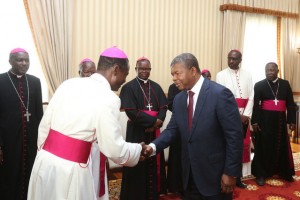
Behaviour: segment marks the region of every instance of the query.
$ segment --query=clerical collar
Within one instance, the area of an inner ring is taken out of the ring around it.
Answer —
[[[12,70],[9,70],[9,72],[16,76],[18,77],[16,78],[20,78],[24,75],[19,75],[15,74]]]
[[[278,77],[273,81],[271,82],[276,83],[278,79]]]
[[[145,85],[147,83],[149,79],[145,80],[140,78],[137,76],[136,78],[143,82]]]

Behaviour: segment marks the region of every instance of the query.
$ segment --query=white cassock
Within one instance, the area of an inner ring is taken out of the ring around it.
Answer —
[[[38,146],[39,150],[35,160],[31,175],[28,192],[28,199],[33,200],[96,200],[98,192],[94,183],[93,176],[99,177],[90,170],[89,164],[73,162],[59,157],[42,149],[44,143],[48,135],[50,128],[70,137],[85,141],[91,142],[97,140],[100,151],[107,157],[117,164],[128,166],[133,166],[137,164],[139,160],[141,149],[141,144],[129,143],[125,142],[121,132],[120,117],[120,98],[112,91],[108,82],[102,75],[96,73],[88,78],[75,78],[65,81],[57,90],[52,98],[40,123],[38,137]],[[102,200],[108,200],[108,187],[107,176],[105,176],[105,195],[100,198]]]
[[[254,93],[252,79],[251,73],[247,72],[248,71],[241,69],[243,68],[239,68],[239,70],[233,70],[228,67],[227,68],[217,73],[216,80],[216,82],[226,87],[231,90],[231,91],[235,97],[235,98],[239,98],[248,99],[248,102],[245,108],[239,108],[239,110],[240,114],[249,117],[250,119],[252,115],[253,103]],[[251,162],[245,162],[247,163],[243,163],[243,175],[244,177],[250,175],[251,175]],[[244,139],[246,139],[250,140],[250,136],[247,136],[249,137]],[[249,155],[250,153],[250,148],[249,150]]]

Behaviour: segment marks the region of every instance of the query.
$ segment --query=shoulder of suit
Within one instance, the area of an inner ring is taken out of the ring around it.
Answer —
[[[214,81],[206,80],[205,80],[203,84],[207,85],[208,88],[216,90],[221,89],[221,90],[227,88],[221,84]]]

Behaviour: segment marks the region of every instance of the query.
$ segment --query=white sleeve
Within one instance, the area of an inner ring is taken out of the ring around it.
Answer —
[[[60,104],[58,103],[57,102],[57,96],[59,96],[60,91],[60,87],[59,87],[51,99],[46,109],[39,125],[38,132],[38,140],[37,142],[38,148],[41,148],[45,141],[49,133],[50,127],[51,127],[51,123],[53,112],[53,108],[54,110],[56,105],[57,106]]]
[[[248,98],[248,102],[245,109],[244,114],[246,116],[251,118],[253,109],[254,99],[253,101],[254,95],[254,90],[252,80],[251,74],[250,77],[249,77],[247,82],[248,86],[248,92],[249,96]]]
[[[117,164],[127,166],[133,166],[137,164],[139,160],[142,148],[140,144],[134,143],[129,143],[125,141],[122,135],[120,120],[120,100],[117,96],[109,99],[104,102],[105,106],[101,106],[101,109],[97,111],[98,113],[96,119],[96,133],[99,147],[101,152],[107,157]]]

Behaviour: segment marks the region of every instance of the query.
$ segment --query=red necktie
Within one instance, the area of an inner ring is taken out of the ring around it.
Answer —
[[[188,91],[189,100],[188,109],[188,125],[190,131],[192,128],[193,111],[193,98],[194,92],[190,91]]]

